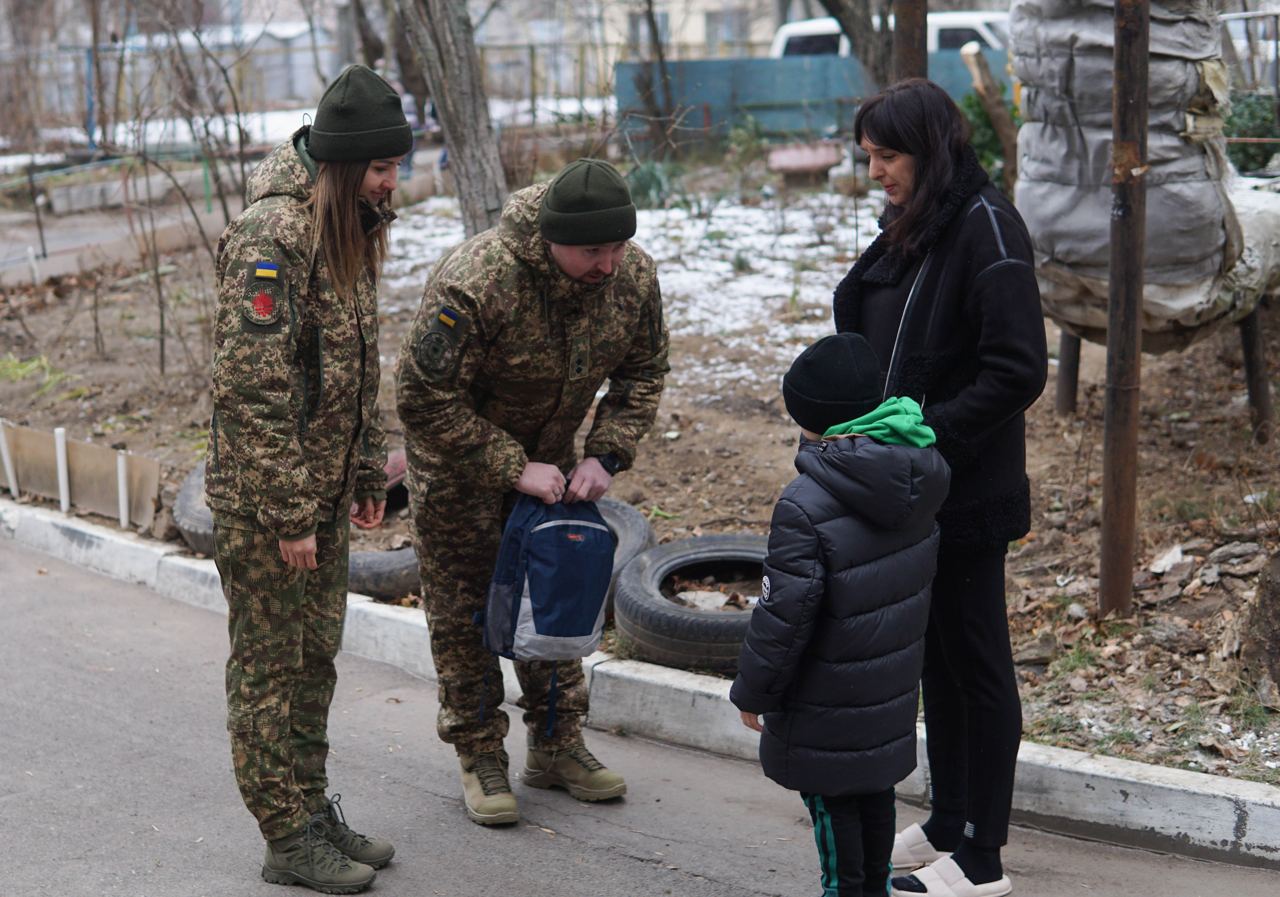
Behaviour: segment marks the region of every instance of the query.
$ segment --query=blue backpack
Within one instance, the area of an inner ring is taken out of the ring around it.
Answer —
[[[611,580],[615,547],[613,535],[593,501],[549,505],[534,497],[521,494],[506,523],[493,576],[489,589],[484,622],[484,645],[492,652],[519,661],[557,661],[581,658],[590,655],[600,642],[604,622],[606,597]]]

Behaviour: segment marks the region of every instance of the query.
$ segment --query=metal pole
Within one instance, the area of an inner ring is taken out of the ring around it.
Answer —
[[[19,498],[18,482],[13,461],[10,452],[5,432],[6,422],[0,418],[0,458],[2,462],[11,497],[15,500]]]
[[[122,529],[129,529],[129,510],[130,504],[128,488],[128,462],[127,451],[119,450],[117,454],[117,480],[119,524]]]
[[[33,174],[34,164],[27,166],[27,176],[30,195],[37,226],[40,242],[42,258],[47,258],[48,256],[42,220],[42,216]]]
[[[1077,408],[1079,369],[1081,346],[1081,338],[1063,329],[1060,334],[1056,391],[1055,411],[1061,415],[1072,415]]]
[[[896,0],[892,3],[894,20],[893,41],[893,77],[895,81],[907,78],[928,77],[927,38],[927,3],[923,0]]]
[[[1141,312],[1144,279],[1148,100],[1149,0],[1118,0],[1115,6],[1112,165],[1113,199],[1111,216],[1106,401],[1104,420],[1104,450],[1100,600],[1099,615],[1129,616],[1132,611],[1132,584],[1136,534],[1136,487],[1141,361]]]
[[[70,497],[68,462],[66,433],[65,428],[59,427],[54,429],[55,445],[55,460],[59,493],[60,508],[63,514],[69,513],[71,504]]]

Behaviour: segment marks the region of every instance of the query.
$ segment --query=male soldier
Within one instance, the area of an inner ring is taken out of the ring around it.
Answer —
[[[668,343],[654,261],[629,241],[636,231],[636,210],[625,182],[608,162],[580,158],[549,182],[518,191],[508,199],[499,224],[452,249],[433,269],[415,324],[402,344],[397,373],[397,406],[404,425],[423,594],[439,688],[438,734],[459,753],[467,814],[479,824],[515,823],[518,817],[503,744],[509,721],[500,708],[504,692],[498,659],[484,648],[478,619],[495,562],[504,521],[517,491],[551,502],[599,499],[615,475],[632,465],[638,441],[654,421],[666,373]],[[580,725],[589,703],[580,662],[516,662],[529,745],[523,781],[534,788],[563,787],[578,800],[595,801],[621,797],[627,788],[621,776],[605,768],[585,747]],[[610,386],[599,404],[579,462],[573,439],[606,379]]]

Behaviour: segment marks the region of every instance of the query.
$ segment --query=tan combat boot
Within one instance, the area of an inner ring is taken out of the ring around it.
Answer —
[[[609,770],[592,755],[582,740],[559,750],[542,750],[530,744],[522,778],[525,784],[535,788],[547,788],[558,787],[566,789],[573,798],[584,801],[601,801],[622,797],[626,792],[626,783],[622,776]]]
[[[467,815],[475,822],[482,825],[512,824],[518,821],[517,803],[510,786],[507,772],[508,756],[505,751],[499,750],[468,755],[459,754]]]
[[[352,860],[340,852],[322,836],[316,827],[309,824],[304,830],[267,844],[262,876],[266,882],[286,885],[299,884],[325,894],[353,894],[365,890],[376,878],[376,871],[369,866]]]

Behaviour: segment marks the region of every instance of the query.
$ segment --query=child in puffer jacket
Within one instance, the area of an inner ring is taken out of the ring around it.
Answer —
[[[823,338],[800,353],[782,381],[786,409],[803,431],[795,464],[800,474],[784,491],[773,512],[762,595],[753,613],[730,696],[747,726],[761,733],[760,758],[766,776],[802,795],[814,824],[824,896],[831,897],[885,897],[895,830],[894,786],[914,769],[919,684],[939,538],[935,516],[947,493],[950,473],[914,399],[882,398],[880,368],[873,350],[859,334],[843,333]]]

